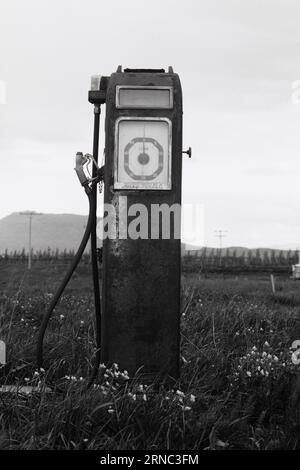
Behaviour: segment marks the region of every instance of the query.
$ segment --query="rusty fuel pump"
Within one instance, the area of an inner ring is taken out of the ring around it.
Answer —
[[[180,79],[170,66],[167,72],[162,69],[124,69],[120,66],[110,77],[94,77],[88,99],[94,106],[94,134],[93,155],[77,153],[75,170],[89,200],[90,209],[88,222],[84,236],[75,258],[58,291],[54,297],[44,318],[40,330],[37,353],[39,368],[43,361],[42,349],[43,339],[49,319],[62,293],[77,265],[90,236],[96,313],[97,351],[91,382],[96,375],[100,361],[108,365],[115,363],[133,375],[138,369],[145,378],[162,380],[167,377],[176,379],[179,375],[180,337],[180,281],[181,247],[180,228],[181,204],[182,153],[191,155],[191,149],[182,152],[182,93]],[[97,230],[97,184],[104,180],[104,210],[102,228],[98,233],[103,239],[102,295],[100,300],[96,244]],[[98,165],[99,127],[101,105],[106,104],[105,132],[105,165],[101,169]],[[91,162],[93,166],[92,177],[87,177],[83,167]]]

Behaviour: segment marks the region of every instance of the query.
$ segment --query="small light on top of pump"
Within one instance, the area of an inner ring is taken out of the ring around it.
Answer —
[[[98,91],[100,89],[101,75],[92,75],[91,78],[91,85],[90,90],[94,91]]]

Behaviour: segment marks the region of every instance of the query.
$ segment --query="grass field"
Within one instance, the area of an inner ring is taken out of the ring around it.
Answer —
[[[88,377],[95,352],[95,334],[92,285],[89,266],[80,266],[65,293],[50,324],[45,343],[45,369],[37,371],[35,365],[36,337],[41,318],[67,267],[35,263],[30,274],[21,264],[10,265],[1,263],[0,268],[0,338],[7,342],[9,367],[2,373],[1,384],[36,385],[40,391],[30,394],[0,393],[0,449],[101,449],[110,450],[141,449],[145,450],[254,449],[300,449],[300,380],[297,356],[291,348],[293,341],[300,340],[300,283],[283,277],[277,281],[278,294],[272,296],[269,277],[247,276],[232,277],[218,276],[204,278],[194,274],[184,275],[182,280],[181,359],[181,380],[171,389],[162,387],[158,390],[143,384],[139,375],[129,378],[115,366],[108,370],[104,369],[93,387],[87,390]],[[51,386],[52,392],[45,391],[44,385]]]

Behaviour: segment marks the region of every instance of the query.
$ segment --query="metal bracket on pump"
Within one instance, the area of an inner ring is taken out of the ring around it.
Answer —
[[[100,181],[103,179],[104,169],[98,167],[98,151],[99,129],[100,106],[106,102],[106,92],[108,77],[97,75],[93,75],[91,78],[91,88],[88,94],[88,99],[90,103],[94,104],[95,121],[94,130],[94,150],[93,155],[88,153],[84,154],[81,152],[77,152],[76,159],[75,170],[80,182],[83,187],[87,187],[91,183]],[[93,174],[91,178],[87,176],[84,171],[84,167],[93,162]]]
[[[109,77],[98,75],[93,75],[91,78],[91,88],[88,94],[88,101],[93,104],[96,105],[100,105],[105,103],[106,101],[106,91],[109,78]]]

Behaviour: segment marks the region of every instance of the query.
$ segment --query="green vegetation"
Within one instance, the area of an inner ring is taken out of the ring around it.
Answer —
[[[146,386],[138,374],[128,380],[127,374],[115,365],[108,370],[102,367],[95,385],[87,390],[88,377],[95,352],[92,284],[90,280],[90,266],[85,263],[81,264],[64,295],[49,326],[45,347],[45,370],[37,371],[35,365],[35,349],[38,327],[46,307],[61,279],[66,267],[60,264],[35,262],[32,271],[28,272],[24,264],[4,262],[0,263],[0,338],[7,342],[9,367],[2,374],[2,384],[37,385],[39,392],[27,394],[0,393],[0,449],[144,449],[148,450],[171,449],[176,450],[221,449],[300,449],[300,392],[299,365],[292,361],[291,343],[300,338],[299,318],[300,284],[289,279],[287,275],[277,280],[279,292],[278,297],[272,295],[268,276],[228,276],[212,275],[208,277],[185,272],[182,282],[182,349],[180,381],[172,386]],[[53,389],[47,394],[44,384]]]

